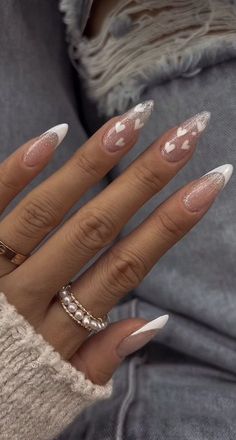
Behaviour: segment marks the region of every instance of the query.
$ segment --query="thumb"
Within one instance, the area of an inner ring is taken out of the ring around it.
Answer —
[[[123,320],[109,325],[106,329],[87,339],[70,360],[72,365],[79,370],[84,372],[86,377],[96,384],[103,385],[109,380],[125,357],[139,349],[149,342],[168,321],[168,315],[164,315],[148,322],[142,319],[133,319]]]

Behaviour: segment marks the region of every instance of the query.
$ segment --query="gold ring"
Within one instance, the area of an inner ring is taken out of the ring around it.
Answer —
[[[2,241],[0,239],[0,255],[2,255],[4,256],[14,264],[18,266],[22,264],[29,256],[24,255],[17,252],[8,246]]]

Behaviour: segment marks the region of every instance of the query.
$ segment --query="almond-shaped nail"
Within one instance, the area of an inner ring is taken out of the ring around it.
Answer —
[[[102,142],[104,148],[109,152],[116,152],[122,149],[137,139],[137,132],[143,127],[150,116],[153,110],[154,104],[154,100],[148,100],[138,104],[127,112],[118,118],[105,134],[104,134]]]
[[[192,151],[195,147],[198,139],[203,132],[207,126],[210,119],[210,112],[206,111],[197,114],[184,122],[178,127],[171,132],[171,137],[165,141],[161,151],[163,156],[167,161],[176,162],[182,159]]]
[[[158,332],[161,329],[165,326],[168,320],[169,316],[167,315],[163,315],[149,322],[125,338],[121,342],[117,348],[117,353],[119,357],[123,358],[136,351],[142,347],[150,341]]]
[[[50,156],[52,152],[56,149],[63,140],[67,133],[68,129],[68,124],[64,123],[53,127],[48,130],[38,137],[36,141],[30,146],[24,155],[23,160],[26,165],[31,167],[35,166],[44,161],[48,157]]]
[[[193,183],[183,197],[183,201],[186,207],[189,211],[194,212],[200,211],[208,208],[228,182],[232,174],[233,170],[233,166],[230,164],[225,164],[214,169],[209,172]]]

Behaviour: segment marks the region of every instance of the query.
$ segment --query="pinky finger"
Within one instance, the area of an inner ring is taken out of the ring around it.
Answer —
[[[31,140],[24,144],[8,157],[0,164],[0,215],[8,205],[21,190],[45,167],[53,155],[54,151],[64,138],[68,129],[68,124],[60,124],[50,129],[41,135]]]
[[[83,344],[70,360],[71,364],[77,369],[85,373],[86,377],[96,384],[103,385],[109,381],[116,370],[125,357],[138,350],[146,344],[164,327],[168,320],[168,315],[164,315],[148,322],[141,319],[133,319],[125,320],[112,324],[106,329],[93,336],[86,340]]]

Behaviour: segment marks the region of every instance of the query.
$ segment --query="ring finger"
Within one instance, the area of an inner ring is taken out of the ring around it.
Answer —
[[[64,138],[68,129],[68,124],[60,124],[50,129],[38,137],[30,140],[19,148],[2,162],[0,165],[0,214],[2,214],[8,205],[22,189],[38,175],[47,164],[52,157],[55,150]],[[3,226],[0,238],[2,242],[0,248],[0,256],[1,262],[0,275],[8,273],[14,268],[19,255],[17,257],[17,252],[22,253],[21,247],[17,245],[15,246],[14,240],[10,234],[7,234]],[[15,256],[13,251],[9,259],[5,258],[5,253],[8,251],[5,245],[12,249],[12,245],[16,249]],[[6,218],[8,224],[9,215]],[[4,225],[4,221],[1,224]]]
[[[139,284],[157,261],[198,222],[207,211],[220,191],[224,188],[232,174],[233,169],[232,165],[226,164],[213,170],[197,180],[190,183],[172,196],[152,213],[143,223],[128,236],[124,238],[99,258],[97,262],[82,275],[72,286],[73,295],[95,316],[102,316],[106,313],[127,293]],[[39,330],[49,342],[67,358],[73,355],[87,336],[87,331],[77,324],[64,310],[59,301],[55,301],[50,308],[46,317]]]

